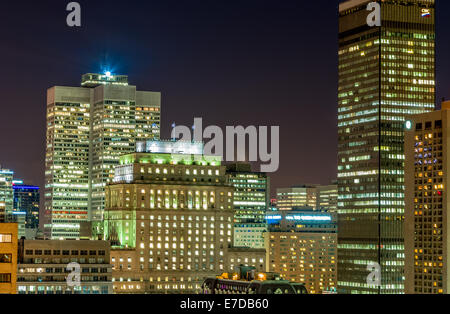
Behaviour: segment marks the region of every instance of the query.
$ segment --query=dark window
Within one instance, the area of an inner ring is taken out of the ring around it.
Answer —
[[[53,255],[61,255],[61,254],[60,250],[54,250],[53,253]]]
[[[87,255],[87,251],[85,250],[83,250],[79,253],[82,255]]]
[[[44,255],[51,255],[51,250],[44,250]]]
[[[63,250],[62,253],[64,255],[69,255],[70,253],[71,252],[67,250]]]
[[[0,254],[0,263],[12,263],[12,254]]]
[[[35,255],[42,255],[42,250],[35,250]]]
[[[107,253],[103,250],[101,250],[97,253],[101,256],[105,256],[105,253]]]
[[[73,255],[77,255],[80,253],[78,251],[74,250],[72,250],[71,254]]]
[[[28,255],[33,255],[33,250],[26,250],[25,254]]]
[[[423,126],[423,124],[421,123],[417,123],[416,126],[416,130],[422,130]]]
[[[442,128],[442,120],[438,120],[436,121],[435,122],[435,128]]]
[[[95,251],[91,250],[90,252],[89,250],[89,255],[95,255],[98,253]]]
[[[431,129],[432,127],[432,122],[426,122],[425,125],[425,129]]]

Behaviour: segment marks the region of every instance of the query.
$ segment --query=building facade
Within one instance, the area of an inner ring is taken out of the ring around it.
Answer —
[[[19,244],[19,258],[17,276],[17,294],[112,294],[112,267],[110,263],[110,245],[107,241],[71,240],[24,240],[22,239]],[[79,270],[80,282],[76,283],[76,276],[70,276]],[[72,277],[71,284],[67,277]]]
[[[0,294],[16,294],[17,267],[18,245],[18,229],[17,224],[9,223],[0,223]]]
[[[47,236],[54,239],[79,239],[80,223],[90,221],[97,222],[93,228],[94,234],[101,233],[100,223],[103,218],[104,198],[104,189],[106,184],[112,181],[114,174],[114,166],[118,164],[120,155],[134,152],[137,139],[159,139],[160,103],[160,93],[137,91],[135,86],[129,85],[127,76],[106,74],[83,74],[81,87],[64,87],[56,86],[49,89],[47,93],[47,130],[45,208],[45,231]]]
[[[281,188],[277,189],[277,195],[276,206],[278,210],[292,210],[303,207],[309,207],[312,209],[326,209],[331,212],[337,212],[337,201],[338,193],[336,184],[331,184],[329,185],[301,185],[288,188]]]
[[[338,284],[340,293],[369,293],[396,294],[404,292],[404,242],[403,235],[404,213],[404,128],[406,116],[432,111],[435,106],[435,0],[377,1],[381,8],[381,26],[369,26],[367,5],[373,1],[351,0],[339,4],[339,35],[338,140],[338,207],[339,217]],[[377,264],[381,267],[381,284],[366,282],[370,272],[366,267]]]
[[[289,188],[277,188],[277,209],[281,211],[287,211],[292,210],[296,207],[309,207],[313,209],[317,209],[317,190],[315,185],[302,185]]]
[[[406,155],[405,178],[406,191],[405,226],[405,292],[409,294],[448,294],[450,288],[448,246],[450,242],[449,230],[450,222],[448,215],[449,169],[449,148],[448,144],[450,120],[450,102],[442,103],[442,110],[424,114],[412,116],[406,123],[405,150]]]
[[[0,165],[0,222],[8,222],[11,218],[12,213],[13,209],[13,182],[12,184],[14,172],[7,169],[2,169]]]
[[[21,184],[13,184],[14,198],[14,202],[13,207],[15,212],[25,212],[25,229],[39,229],[39,214],[40,194],[40,190],[38,186],[25,185]]]
[[[266,216],[269,226],[268,232],[264,234],[266,247],[266,255],[267,271],[279,273],[283,279],[304,284],[310,294],[320,294],[331,291],[335,291],[337,287],[337,214],[324,211],[306,209],[302,210],[271,212]]]
[[[175,293],[195,293],[206,277],[215,276],[223,272],[227,265],[227,248],[232,245],[233,229],[233,187],[229,184],[226,174],[226,167],[221,165],[221,157],[203,156],[203,143],[188,143],[181,149],[178,142],[153,142],[137,148],[140,152],[122,156],[113,183],[106,186],[106,206],[104,226],[105,239],[111,241],[112,247],[111,257],[115,293],[148,293],[152,294]]]
[[[238,266],[246,266],[255,267],[257,272],[265,272],[267,267],[266,258],[266,248],[258,249],[253,249],[246,247],[245,248],[239,247],[232,247],[227,249],[227,266],[225,271],[229,273],[235,273]]]
[[[270,205],[270,180],[266,173],[253,172],[249,163],[237,163],[227,165],[227,175],[230,183],[235,188],[234,195],[234,247],[264,248],[264,244],[263,233],[267,231],[267,224],[265,220],[265,215]]]

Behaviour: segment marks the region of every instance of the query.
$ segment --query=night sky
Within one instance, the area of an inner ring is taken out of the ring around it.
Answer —
[[[82,8],[82,28],[71,28],[66,25],[66,6],[70,0],[22,0],[3,3],[0,18],[1,49],[0,54],[0,93],[1,97],[0,122],[0,164],[16,172],[16,177],[44,187],[44,164],[46,121],[46,89],[54,85],[79,86],[82,74],[110,69],[116,74],[127,74],[131,83],[141,90],[162,92],[162,138],[169,138],[172,124],[192,125],[194,117],[203,117],[204,125],[280,126],[281,133],[280,170],[272,175],[272,196],[277,188],[303,183],[328,183],[336,178],[337,158],[337,1],[326,0],[302,1],[226,0],[182,0],[138,1],[94,0],[78,1]],[[438,0],[437,30],[438,34],[438,99],[450,96],[450,1]]]

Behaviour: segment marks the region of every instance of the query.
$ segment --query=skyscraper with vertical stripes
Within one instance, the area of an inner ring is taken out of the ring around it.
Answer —
[[[70,87],[56,86],[49,89],[47,93],[47,122],[45,206],[44,229],[47,236],[53,239],[76,239],[80,237],[80,224],[84,222],[92,222],[100,228],[103,218],[105,186],[112,181],[114,174],[114,167],[119,164],[119,156],[135,151],[136,141],[160,139],[160,108],[161,94],[157,92],[149,92],[137,91],[136,86],[128,85],[128,75],[113,75],[108,72],[103,74],[88,73],[82,76],[81,87]],[[95,234],[101,234],[102,230],[93,230]]]
[[[405,205],[404,196],[404,128],[406,116],[432,111],[435,106],[435,5],[434,0],[377,1],[381,8],[381,26],[370,26],[367,20],[369,13],[368,4],[374,1],[360,0],[351,0],[339,4],[339,48],[338,129],[338,204],[339,222],[338,261],[338,292],[343,293],[404,293],[404,248],[403,229]],[[367,283],[368,276],[373,268],[367,266],[379,264],[381,270],[371,279],[380,279]]]

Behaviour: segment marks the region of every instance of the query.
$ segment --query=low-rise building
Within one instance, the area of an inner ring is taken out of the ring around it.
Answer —
[[[110,263],[110,245],[108,241],[68,240],[63,241],[57,240],[29,240],[21,239],[19,243],[19,251],[17,279],[17,290],[19,294],[112,294],[112,266]],[[74,280],[78,271],[80,281]],[[72,278],[68,283],[68,277]]]
[[[17,264],[18,242],[17,236],[18,232],[17,224],[9,223],[0,223],[0,294],[15,294],[16,292]]]
[[[250,266],[255,267],[257,272],[266,272],[266,249],[253,249],[245,247],[244,248],[234,247],[227,250],[227,257],[228,263],[227,271],[231,273],[237,270],[235,269],[240,266]]]
[[[271,212],[267,215],[268,226],[268,232],[264,234],[266,247],[267,271],[279,273],[286,280],[304,284],[310,294],[319,294],[329,291],[334,291],[337,286],[337,214],[321,210],[306,209],[302,210]]]

